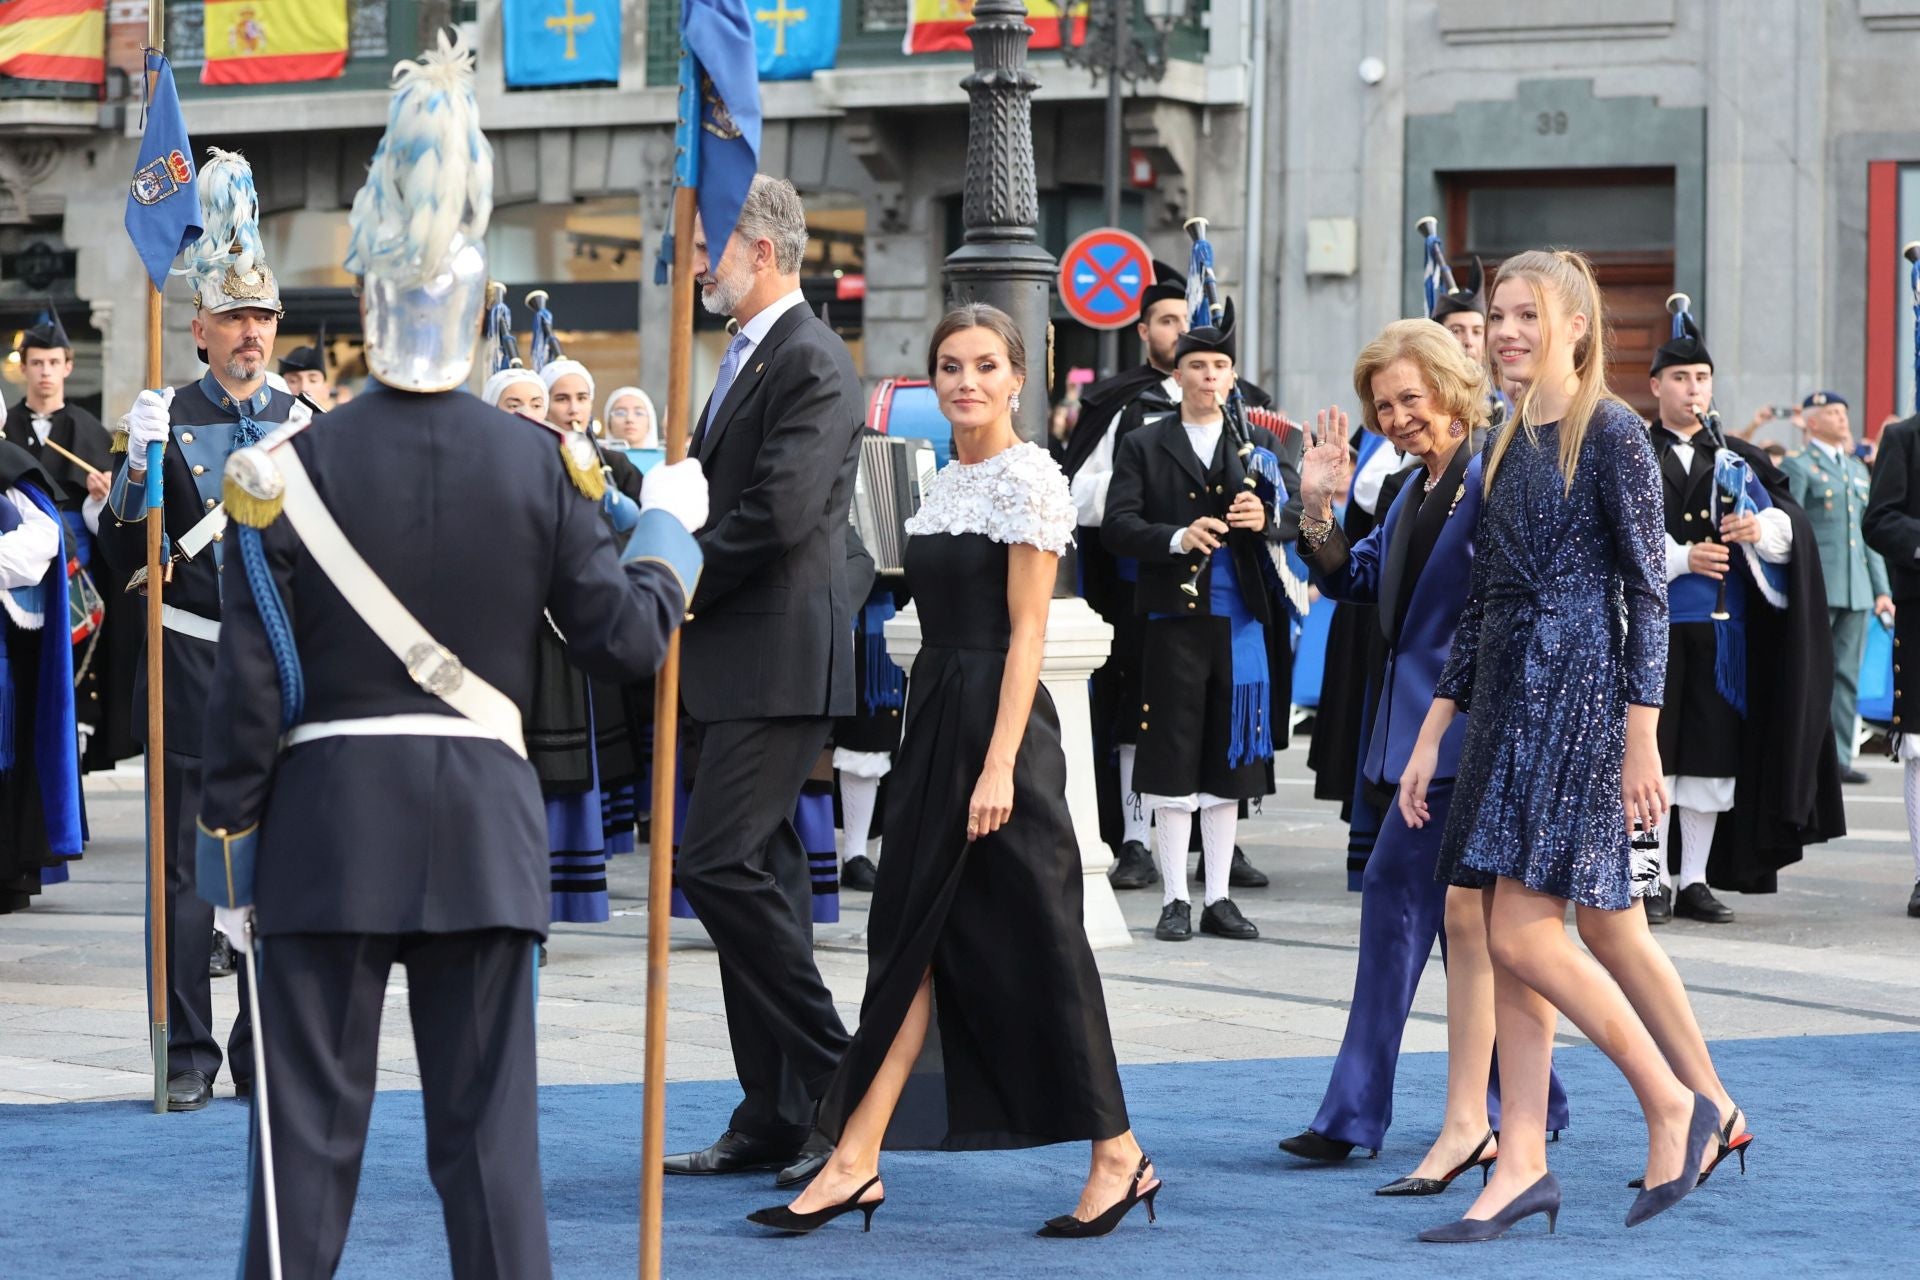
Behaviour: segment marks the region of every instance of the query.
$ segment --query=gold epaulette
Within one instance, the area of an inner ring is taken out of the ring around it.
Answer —
[[[124,454],[128,452],[129,446],[129,433],[122,430],[114,430],[111,434],[110,452],[117,454]]]

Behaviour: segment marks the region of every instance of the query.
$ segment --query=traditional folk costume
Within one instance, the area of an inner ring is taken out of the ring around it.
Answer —
[[[850,597],[865,599],[854,620],[854,659],[858,681],[855,714],[836,719],[832,745],[832,766],[837,776],[841,815],[838,857],[840,881],[845,887],[867,891],[874,889],[881,842],[873,823],[901,736],[901,718],[906,699],[906,676],[888,654],[883,627],[909,600],[903,574],[877,574],[873,561],[850,524],[848,534]]]
[[[1882,433],[1868,501],[1862,523],[1864,538],[1884,559],[1896,608],[1893,669],[1894,707],[1891,723],[1894,755],[1902,764],[1914,883],[1907,907],[1909,917],[1920,917],[1920,736],[1913,732],[1917,722],[1908,708],[1920,705],[1920,681],[1905,672],[1914,669],[1904,641],[1912,639],[1920,653],[1920,413],[1888,426]],[[1912,702],[1904,697],[1909,691],[1917,696]]]
[[[106,500],[88,495],[86,466],[106,473],[112,471],[111,435],[95,416],[81,407],[65,404],[45,414],[37,413],[24,400],[6,409],[0,437],[27,450],[62,494],[58,503],[65,528],[75,683],[75,704],[84,770],[111,768],[117,760],[136,754],[130,719],[132,704],[131,687],[138,649],[139,605],[106,581],[105,566],[93,556]],[[23,358],[37,348],[71,352],[71,342],[58,316],[50,307],[42,321],[24,331],[16,352]],[[67,454],[80,458],[87,466],[76,464]]]
[[[228,504],[240,525],[223,569],[230,607],[214,677],[210,719],[233,730],[210,744],[199,824],[199,889],[257,938],[264,1054],[281,1254],[300,1275],[331,1275],[342,1255],[373,1100],[382,1005],[392,967],[404,964],[423,1091],[430,1173],[440,1196],[454,1275],[551,1276],[540,1174],[531,962],[552,915],[539,779],[527,759],[523,725],[534,698],[536,637],[553,621],[566,631],[571,659],[615,682],[653,670],[684,614],[702,559],[684,523],[664,510],[641,513],[622,556],[596,502],[581,496],[557,432],[487,407],[464,392],[487,278],[482,239],[491,204],[491,162],[471,93],[471,53],[441,38],[439,50],[399,66],[393,114],[354,209],[348,270],[361,278],[374,388],[329,416],[322,431],[289,427],[228,461]],[[263,1146],[254,1145],[242,1275],[269,1275]]]
[[[61,552],[65,531],[57,500],[60,490],[24,448],[0,442],[0,915],[26,908],[45,885],[65,880],[67,862],[80,858],[87,832],[80,784],[71,645],[63,631],[68,615],[66,559]]]
[[[1800,859],[1802,845],[1845,831],[1830,727],[1832,647],[1818,556],[1794,553],[1813,544],[1810,526],[1783,476],[1760,449],[1702,428],[1682,433],[1658,422],[1650,428],[1662,479],[1670,630],[1659,743],[1672,805],[1658,833],[1661,848],[1672,852],[1668,837],[1678,828],[1678,892],[1671,895],[1657,854],[1635,866],[1635,894],[1648,898],[1649,919],[1658,922],[1674,910],[1711,922],[1731,922],[1734,913],[1712,895],[1709,886],[1745,892],[1773,892],[1778,868]],[[1720,518],[1737,513],[1756,514],[1763,532],[1759,543],[1735,545],[1724,585],[1725,618],[1718,618],[1723,584],[1687,570],[1689,545],[1717,537]],[[1696,323],[1684,309],[1675,313],[1674,336],[1656,352],[1651,373],[1676,365],[1713,365]],[[1815,722],[1823,730],[1824,748],[1809,730]]]
[[[291,395],[264,384],[244,399],[232,394],[211,370],[196,382],[170,390],[171,436],[164,453],[163,490],[170,575],[164,585],[164,768],[168,923],[170,1106],[190,1110],[203,1105],[223,1059],[213,1030],[209,978],[214,926],[212,907],[192,891],[193,817],[200,807],[203,756],[214,743],[205,734],[211,682],[223,624],[221,567],[229,550],[221,478],[228,457],[292,420],[311,416]],[[196,288],[195,307],[208,315],[255,308],[283,314],[276,281],[261,255],[252,172],[243,157],[213,149],[197,180],[206,234],[187,250],[187,270]],[[110,562],[139,589],[145,579],[146,459],[129,455],[117,472],[108,503],[113,518],[102,521],[101,546]],[[238,1092],[251,1091],[253,1068],[246,970],[241,968],[239,1012],[227,1045],[228,1067]],[[136,735],[144,743],[147,670],[144,649],[133,684]]]
[[[1229,436],[1227,416],[1211,424],[1188,423],[1171,411],[1150,419],[1120,443],[1108,491],[1101,535],[1109,552],[1139,561],[1134,610],[1142,620],[1143,657],[1135,784],[1153,816],[1155,851],[1163,884],[1163,915],[1157,937],[1191,937],[1185,860],[1196,813],[1200,818],[1205,884],[1202,930],[1240,939],[1258,936],[1227,896],[1239,805],[1272,790],[1272,756],[1285,725],[1285,703],[1273,688],[1290,640],[1274,586],[1270,549],[1283,540],[1277,510],[1289,501],[1278,463],[1279,440],[1266,429],[1248,425]],[[1182,535],[1200,516],[1221,516],[1251,478],[1266,510],[1266,527],[1258,534],[1235,530],[1211,556],[1181,551]],[[1176,360],[1198,353],[1235,354],[1230,308],[1222,327],[1202,326],[1181,338]]]

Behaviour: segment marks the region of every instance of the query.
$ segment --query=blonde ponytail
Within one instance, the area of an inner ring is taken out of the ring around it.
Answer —
[[[1536,365],[1542,362],[1558,340],[1551,318],[1581,315],[1587,319],[1586,331],[1573,347],[1576,387],[1559,425],[1558,462],[1569,494],[1591,416],[1602,401],[1620,402],[1606,386],[1606,333],[1602,297],[1590,263],[1581,253],[1568,250],[1522,252],[1500,264],[1493,289],[1510,278],[1525,280],[1531,289],[1540,318],[1544,349],[1536,354]],[[1539,384],[1537,380],[1528,386],[1510,420],[1503,426],[1486,465],[1483,486],[1490,487],[1516,432],[1524,429],[1530,442],[1536,439],[1533,407]]]

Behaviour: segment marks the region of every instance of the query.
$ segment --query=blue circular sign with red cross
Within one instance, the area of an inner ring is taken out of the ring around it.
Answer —
[[[1141,299],[1154,278],[1152,258],[1147,246],[1135,235],[1117,228],[1098,228],[1077,237],[1061,259],[1058,280],[1059,295],[1071,317],[1098,330],[1118,329],[1137,321]]]

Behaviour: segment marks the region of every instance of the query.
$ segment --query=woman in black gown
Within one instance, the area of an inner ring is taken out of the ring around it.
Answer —
[[[880,863],[872,907],[869,977],[858,1030],[820,1106],[819,1129],[838,1143],[826,1166],[792,1204],[758,1211],[750,1220],[788,1232],[811,1230],[841,1213],[861,1211],[868,1222],[885,1195],[877,1173],[881,1146],[957,1150],[1009,1149],[1090,1140],[1092,1168],[1074,1213],[1050,1220],[1039,1234],[1066,1237],[1105,1234],[1141,1199],[1151,1204],[1160,1184],[1129,1127],[1098,973],[1083,929],[1081,861],[1066,802],[1066,777],[1058,719],[1038,680],[1046,621],[1058,564],[1071,538],[1075,518],[1064,476],[1042,447],[1019,441],[1011,420],[1026,373],[1024,345],[1010,317],[993,307],[970,304],[946,315],[930,342],[929,374],[953,431],[954,461],[934,478],[907,529],[906,576],[920,616],[924,642],[911,670],[905,731],[890,778],[887,855]]]

